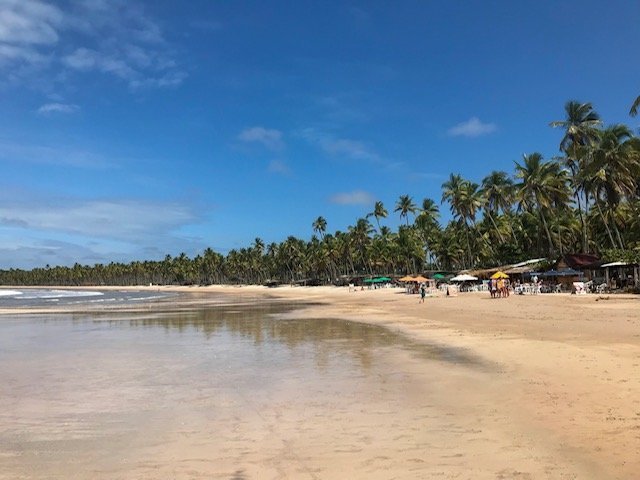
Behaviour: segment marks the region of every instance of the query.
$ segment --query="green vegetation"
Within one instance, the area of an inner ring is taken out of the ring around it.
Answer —
[[[552,257],[570,252],[595,252],[607,260],[640,260],[640,139],[625,125],[604,126],[591,104],[571,101],[565,105],[565,120],[550,122],[552,127],[562,129],[564,134],[559,146],[560,156],[546,160],[536,151],[515,162],[514,174],[494,170],[478,184],[453,173],[442,186],[442,204],[447,203],[454,218],[444,228],[438,223],[439,207],[433,199],[425,198],[419,208],[409,195],[400,195],[394,209],[401,223],[396,232],[380,223],[390,215],[381,201],[376,202],[373,211],[343,232],[327,233],[327,222],[321,215],[311,224],[314,234],[308,242],[291,236],[282,242],[266,245],[258,237],[250,247],[232,250],[225,256],[208,249],[191,260],[184,254],[162,260],[103,265],[44,268],[0,271],[0,283],[18,285],[102,285],[246,283],[263,283],[269,280],[288,282],[309,278],[332,281],[342,275],[375,275],[404,274],[430,268],[449,270],[507,264],[534,257]],[[640,96],[633,105],[631,114],[635,114],[640,103]]]

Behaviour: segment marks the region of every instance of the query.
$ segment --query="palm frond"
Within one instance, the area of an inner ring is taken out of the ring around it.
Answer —
[[[638,96],[635,100],[631,108],[629,113],[630,115],[635,117],[638,113],[638,109],[640,108],[640,96]]]

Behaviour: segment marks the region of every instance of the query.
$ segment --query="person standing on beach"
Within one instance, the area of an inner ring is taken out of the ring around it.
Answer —
[[[426,294],[426,289],[424,284],[423,282],[420,286],[420,294],[421,298],[420,303],[424,303],[425,298]]]

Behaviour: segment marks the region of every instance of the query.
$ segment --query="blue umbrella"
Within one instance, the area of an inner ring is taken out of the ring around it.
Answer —
[[[575,270],[568,268],[570,269],[556,270],[553,269],[542,273],[538,276],[544,277],[548,277],[571,276],[581,276],[584,274],[580,271]]]

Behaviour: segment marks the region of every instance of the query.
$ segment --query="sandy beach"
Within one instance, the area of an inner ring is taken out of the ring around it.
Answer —
[[[640,298],[632,296],[611,296],[552,294],[491,299],[484,293],[463,293],[453,297],[431,296],[421,305],[416,295],[406,295],[402,289],[384,289],[349,292],[348,288],[324,287],[209,287],[144,287],[140,289],[171,290],[185,294],[173,299],[136,306],[143,311],[187,310],[210,305],[214,294],[227,294],[236,301],[248,303],[275,302],[308,304],[286,315],[313,320],[342,319],[383,326],[433,348],[455,360],[434,371],[420,372],[421,362],[408,362],[401,366],[402,358],[390,358],[388,368],[416,369],[416,374],[428,373],[431,380],[426,394],[420,385],[405,386],[410,393],[425,402],[425,412],[439,412],[430,422],[423,448],[416,450],[408,446],[406,455],[398,446],[402,439],[376,443],[377,456],[395,455],[397,461],[380,471],[372,462],[365,468],[354,468],[353,456],[338,456],[328,447],[335,432],[329,432],[307,444],[300,438],[295,451],[310,454],[303,477],[285,471],[279,478],[376,478],[633,479],[640,468]],[[297,437],[300,422],[281,422],[277,428],[280,435]],[[349,421],[365,432],[373,427],[360,422],[356,407],[349,410]],[[272,476],[259,477],[258,470],[246,472],[237,478],[278,478],[276,467]],[[41,310],[50,313],[74,311],[68,308]],[[4,309],[0,314],[15,315],[25,311]],[[420,476],[412,476],[412,466],[420,466]],[[465,363],[472,363],[476,368],[465,368]],[[398,422],[402,422],[402,412],[398,412]]]

